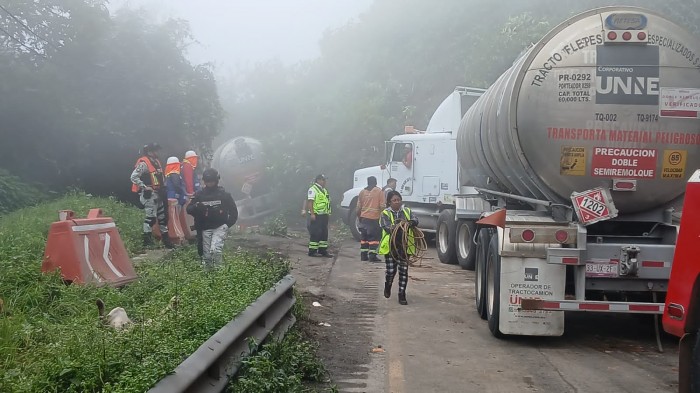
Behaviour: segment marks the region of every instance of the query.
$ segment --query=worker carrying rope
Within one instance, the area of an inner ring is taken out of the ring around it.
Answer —
[[[399,303],[403,305],[407,304],[405,292],[408,280],[408,265],[419,261],[426,248],[424,237],[421,231],[417,228],[418,222],[409,208],[402,206],[402,198],[399,192],[392,191],[387,194],[387,208],[383,210],[380,220],[380,225],[382,229],[382,237],[378,254],[385,255],[386,271],[386,279],[384,293],[385,298],[391,297],[391,287],[398,268],[399,274]]]

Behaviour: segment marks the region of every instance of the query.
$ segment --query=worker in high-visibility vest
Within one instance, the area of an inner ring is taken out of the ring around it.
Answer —
[[[193,197],[195,193],[201,189],[199,174],[197,173],[198,161],[198,155],[192,150],[188,150],[185,154],[181,167],[181,175],[185,183],[187,194],[189,198]]]
[[[166,162],[165,175],[165,181],[167,196],[168,227],[171,240],[176,244],[183,244],[185,241],[185,233],[181,219],[183,208],[187,200],[185,185],[181,175],[181,163],[177,157],[169,157]]]
[[[328,252],[328,229],[329,217],[331,213],[331,202],[329,194],[325,187],[326,183],[326,177],[320,174],[316,176],[314,184],[308,189],[307,198],[307,213],[310,219],[309,224],[309,229],[310,237],[308,255],[314,257],[320,256],[332,258],[334,256]]]
[[[130,177],[132,184],[132,191],[139,193],[140,201],[144,207],[145,215],[146,216],[143,224],[143,238],[144,246],[148,247],[154,244],[152,236],[153,226],[158,222],[163,244],[167,248],[173,248],[174,246],[170,240],[168,234],[166,209],[165,205],[167,198],[165,193],[163,168],[158,158],[158,153],[160,150],[160,145],[156,143],[149,143],[142,148],[142,155],[136,162],[135,167]]]
[[[381,262],[377,255],[381,234],[381,230],[379,224],[380,215],[385,205],[385,196],[381,189],[377,186],[377,179],[373,176],[367,177],[367,187],[360,191],[357,202],[356,208],[359,221],[359,229],[361,236],[360,244],[362,261]]]
[[[185,205],[182,211],[185,212],[187,207],[194,196],[195,193],[201,189],[200,176],[198,169],[199,162],[199,158],[195,151],[190,150],[185,153],[185,155],[181,165],[181,175],[185,185],[187,198]],[[191,215],[183,214],[180,218],[182,222],[182,228],[186,238],[189,240],[193,240],[202,234],[192,232],[196,229],[197,224]],[[203,254],[203,250],[198,247],[198,252],[201,257]],[[203,243],[197,241],[198,245]]]
[[[386,269],[386,278],[384,292],[384,297],[388,299],[391,295],[391,288],[398,268],[399,278],[399,291],[398,295],[399,303],[403,305],[407,305],[406,294],[406,289],[408,281],[408,255],[415,255],[415,243],[411,230],[408,236],[408,244],[401,244],[398,240],[402,238],[402,233],[398,233],[392,243],[392,235],[396,225],[401,221],[408,221],[411,227],[415,227],[419,224],[416,218],[408,207],[402,207],[402,198],[400,193],[396,191],[389,191],[387,201],[390,206],[383,210],[380,220],[380,225],[382,229],[382,237],[379,249],[379,254],[385,255]],[[397,229],[400,232],[401,228]]]

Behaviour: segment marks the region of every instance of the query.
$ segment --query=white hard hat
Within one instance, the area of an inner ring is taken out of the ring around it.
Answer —
[[[192,150],[190,150],[185,153],[185,158],[197,157],[197,154]]]
[[[179,159],[176,157],[169,157],[167,160],[167,164],[171,164],[180,163]]]

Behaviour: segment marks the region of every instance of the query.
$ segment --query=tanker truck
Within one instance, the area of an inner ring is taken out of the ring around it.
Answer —
[[[446,205],[437,222],[438,245],[443,243],[474,259],[476,309],[494,336],[512,335],[559,336],[564,332],[564,311],[662,314],[678,231],[677,216],[683,200],[685,183],[700,164],[700,41],[675,23],[653,12],[633,7],[605,7],[585,12],[561,23],[519,57],[469,109],[460,122],[456,140],[461,192],[455,195],[454,208]]]
[[[249,137],[236,137],[222,144],[215,150],[212,161],[212,167],[217,169],[221,176],[220,185],[232,194],[238,209],[238,222],[247,225],[258,223],[264,218],[274,213],[277,208],[269,185],[265,177],[266,163],[262,142]]]

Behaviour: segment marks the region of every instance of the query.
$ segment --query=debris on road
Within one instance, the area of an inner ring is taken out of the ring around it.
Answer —
[[[322,306],[319,302],[315,301],[311,304],[315,307],[322,307]]]
[[[384,348],[380,345],[379,345],[376,347],[372,348],[371,352],[374,353],[383,353],[385,352]]]

